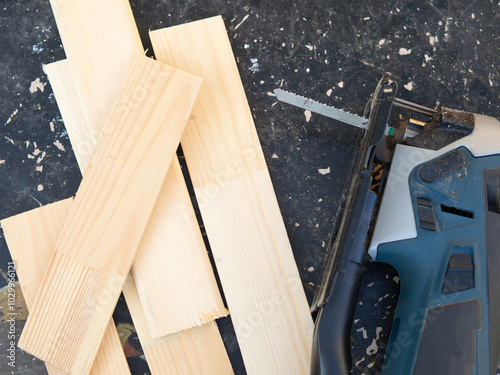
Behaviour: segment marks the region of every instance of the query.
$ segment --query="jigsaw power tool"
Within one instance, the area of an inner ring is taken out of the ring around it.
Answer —
[[[390,74],[384,74],[368,103],[363,116],[354,115],[278,89],[274,92],[280,100],[364,129],[351,170],[348,192],[342,202],[311,309],[316,314],[311,367],[311,375],[347,375],[351,370],[350,334],[355,307],[363,275],[372,261],[389,263],[399,272],[401,289],[382,371],[382,375],[474,375],[495,374],[500,351],[500,121],[490,117],[441,107],[431,109],[397,98],[397,84]]]

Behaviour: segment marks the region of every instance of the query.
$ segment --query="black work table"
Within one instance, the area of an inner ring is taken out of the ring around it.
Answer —
[[[433,108],[438,103],[452,108],[500,117],[500,71],[498,31],[500,4],[490,0],[374,1],[221,1],[158,1],[132,0],[131,4],[144,45],[152,56],[148,31],[220,14],[223,16],[274,185],[307,297],[311,301],[342,193],[345,188],[349,164],[355,151],[358,130],[314,114],[309,119],[302,110],[278,103],[271,92],[278,86],[360,115],[383,72],[392,72],[399,83],[399,97]],[[0,219],[72,196],[77,190],[81,177],[63,122],[42,65],[65,58],[48,0],[15,1],[3,0],[0,13]],[[379,374],[397,300],[399,280],[395,271],[389,267],[374,265],[365,276],[352,331],[354,374]],[[43,363],[18,350],[15,370],[7,365],[7,326],[1,308],[5,306],[6,271],[10,256],[1,232],[0,235],[0,312],[0,374],[46,374]],[[141,349],[121,298],[115,316],[133,374],[149,373]],[[236,374],[246,374],[229,318],[218,322]],[[19,334],[22,328],[21,319],[17,326]]]

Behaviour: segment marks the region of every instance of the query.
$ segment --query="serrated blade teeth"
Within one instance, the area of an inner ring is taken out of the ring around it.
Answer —
[[[366,130],[367,119],[365,118],[337,108],[323,104],[317,101],[289,92],[279,89],[275,89],[274,92],[278,100],[290,104],[334,119]]]

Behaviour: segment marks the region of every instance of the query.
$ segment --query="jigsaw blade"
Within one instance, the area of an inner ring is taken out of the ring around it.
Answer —
[[[311,99],[306,98],[296,94],[279,89],[275,89],[274,92],[278,100],[290,104],[328,117],[366,130],[366,125],[368,121],[366,118],[320,103]]]

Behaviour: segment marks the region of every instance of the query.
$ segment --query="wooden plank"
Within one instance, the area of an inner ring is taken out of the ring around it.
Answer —
[[[203,77],[204,82],[182,141],[183,148],[216,264],[248,374],[304,374],[309,372],[313,323],[278,205],[228,39],[221,16],[150,33],[157,59]]]
[[[132,267],[132,271],[151,334],[155,338],[205,323],[227,315],[204,243],[177,157],[175,157],[170,167],[157,200]],[[73,82],[70,66],[66,60],[44,66],[60,108],[72,145],[85,150],[85,154],[76,155],[83,174],[88,163],[87,159],[96,146],[87,136],[90,130],[81,112],[82,107],[79,101],[79,94]]]
[[[59,235],[73,200],[72,198],[49,205],[2,220],[1,224],[12,258],[14,262],[26,305],[30,310],[39,287],[42,282],[43,276],[48,266]],[[110,320],[93,365],[89,375],[118,375],[131,374],[128,366],[113,319]],[[47,363],[47,370],[50,375],[63,375],[67,373]]]
[[[175,157],[165,180],[139,249],[132,271],[152,336],[159,337],[227,315],[213,272],[212,268],[179,164]],[[111,100],[115,97],[120,83],[124,75],[126,60],[130,54],[143,52],[127,0],[108,0],[104,2],[97,0],[74,0],[62,4],[57,0],[52,0],[55,16],[68,59],[45,66],[60,109],[82,173],[86,170],[102,130],[103,115]]]
[[[129,270],[158,194],[179,141],[201,83],[201,79],[139,55],[134,55],[131,60],[125,80],[113,106],[100,142],[85,174],[59,239],[53,256],[18,345],[23,349],[71,374],[88,374]]]

